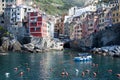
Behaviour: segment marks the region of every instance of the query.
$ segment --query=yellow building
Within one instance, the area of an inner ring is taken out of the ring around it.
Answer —
[[[120,17],[120,0],[118,0],[119,6],[119,17]],[[120,18],[119,18],[119,22],[120,22]]]
[[[111,7],[112,13],[112,20],[113,24],[120,23],[120,18],[119,20],[120,14],[120,5],[118,0],[113,0],[115,1],[112,1],[109,3],[109,7]]]

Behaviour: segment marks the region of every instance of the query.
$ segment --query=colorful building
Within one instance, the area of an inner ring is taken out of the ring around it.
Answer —
[[[73,33],[74,39],[78,39],[82,38],[82,27],[80,23],[78,24],[76,24],[73,28]]]
[[[110,1],[109,4],[110,9],[111,7],[112,13],[112,20],[113,24],[119,23],[120,21],[119,19],[120,15],[119,8],[119,4],[120,4],[118,0],[113,0],[115,1]]]
[[[28,24],[29,30],[29,34],[33,36],[40,37],[48,37],[48,32],[49,34],[47,26],[47,18],[44,14],[40,14],[37,12],[29,12],[28,15],[28,19],[29,23]]]
[[[55,37],[58,38],[61,36],[59,35],[64,35],[64,16],[60,17],[56,20],[56,21],[54,29],[55,33]]]
[[[108,27],[107,26],[109,27],[112,26],[113,22],[112,24],[112,13],[111,8],[99,8],[97,11],[97,12],[99,19],[99,26],[98,24],[99,30],[102,30],[106,28],[104,27]]]

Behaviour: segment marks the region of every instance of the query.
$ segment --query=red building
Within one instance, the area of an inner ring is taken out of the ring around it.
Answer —
[[[40,37],[47,37],[48,33],[47,26],[47,20],[46,22],[47,19],[45,15],[40,14],[37,12],[29,12],[28,14],[28,18],[29,24],[28,22],[29,30],[29,34],[33,36]]]

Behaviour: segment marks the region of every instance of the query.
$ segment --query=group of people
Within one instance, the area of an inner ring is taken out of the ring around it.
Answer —
[[[25,63],[25,64],[26,69],[29,73],[30,69],[28,66],[29,66],[28,63]],[[19,75],[22,76],[24,75],[24,72],[22,71],[20,71]],[[14,70],[17,71],[18,71],[18,67],[15,67]]]
[[[91,70],[87,69],[81,72],[81,76],[84,77],[85,75],[90,73],[90,71]],[[68,72],[66,70],[65,72],[65,68],[61,73],[61,75],[65,75],[68,76]],[[99,72],[92,72],[93,76],[93,77],[97,77],[98,73]],[[108,69],[107,71],[108,73],[112,73],[113,72],[112,69]],[[98,64],[93,63],[92,66],[94,67],[98,67]],[[78,69],[75,69],[77,76],[79,72],[79,70]],[[118,74],[120,73],[116,74],[117,77],[120,78],[120,74]]]
[[[25,63],[24,67],[26,67],[26,69],[29,73],[30,69],[28,63]],[[20,71],[19,74],[21,76],[25,75],[24,74],[24,71]],[[19,69],[20,70],[19,68],[20,66],[16,67],[14,69],[17,73]],[[6,72],[5,75],[7,77],[9,77],[10,73]]]

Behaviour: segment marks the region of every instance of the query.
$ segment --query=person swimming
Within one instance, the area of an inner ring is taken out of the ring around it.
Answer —
[[[82,72],[82,77],[86,76],[85,75],[85,72]]]
[[[89,74],[90,70],[86,69],[88,70],[85,70],[85,72]]]
[[[93,72],[94,77],[98,76],[97,75],[97,73],[95,72]]]
[[[15,67],[14,70],[17,71],[18,69],[19,68]]]
[[[23,76],[24,72],[22,70],[20,73],[20,76]]]
[[[120,74],[116,74],[118,75],[116,76],[120,78]]]
[[[30,68],[27,68],[27,71],[30,71]]]
[[[110,69],[107,71],[111,73],[113,71]]]

